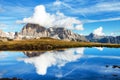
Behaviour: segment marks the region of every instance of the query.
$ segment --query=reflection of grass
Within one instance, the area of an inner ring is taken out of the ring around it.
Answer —
[[[49,38],[51,39],[45,38],[41,38],[43,39],[39,39],[25,40],[14,41],[0,42],[0,50],[49,50],[58,49],[65,48],[80,47],[117,47],[115,48],[120,47],[120,45],[116,44],[106,44],[98,43],[84,42],[80,42],[66,41],[53,39]]]

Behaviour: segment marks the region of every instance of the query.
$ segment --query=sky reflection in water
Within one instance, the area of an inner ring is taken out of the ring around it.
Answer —
[[[113,49],[107,48],[100,48],[94,47],[96,48],[73,48],[65,50],[54,51],[42,52],[0,52],[0,78],[9,77],[9,78],[14,77],[22,78],[23,79],[28,80],[26,79],[32,80],[36,80],[34,79],[41,80],[39,79],[43,80],[60,79],[65,79],[67,80],[72,79],[70,80],[79,79],[84,79],[86,80],[93,79],[97,78],[95,79],[109,80],[120,79],[120,69],[117,68],[115,69],[112,68],[112,65],[120,65],[120,49],[118,48],[119,49],[111,48]],[[110,65],[109,66],[107,69],[106,65]],[[113,75],[117,75],[116,77]]]

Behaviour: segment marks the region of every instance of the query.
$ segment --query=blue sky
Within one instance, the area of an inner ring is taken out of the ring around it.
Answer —
[[[22,28],[24,24],[17,24],[16,21],[18,20],[22,20],[25,18],[31,17],[33,15],[35,7],[39,5],[44,5],[46,9],[46,13],[47,12],[51,14],[55,14],[58,11],[64,14],[65,16],[74,17],[80,21],[82,22],[84,30],[72,30],[77,33],[86,35],[92,32],[96,29],[100,27],[102,27],[102,32],[106,34],[104,35],[111,35],[112,32],[115,35],[120,35],[120,0],[0,0],[0,29],[7,32],[13,32],[17,31],[19,32]]]

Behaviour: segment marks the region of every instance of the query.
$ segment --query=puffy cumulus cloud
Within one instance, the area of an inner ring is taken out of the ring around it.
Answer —
[[[51,52],[47,52],[43,54],[40,55],[40,56],[28,58],[19,59],[19,60],[23,60],[25,63],[29,63],[34,64],[34,65],[36,68],[36,72],[40,75],[45,75],[47,73],[47,69],[52,66],[57,66],[59,68],[65,66],[65,64],[70,63],[68,62],[73,62],[79,59],[83,56],[84,52],[84,48],[78,48],[74,49],[69,49],[64,51],[58,52],[59,51]]]
[[[75,30],[84,30],[83,25],[77,25],[75,28],[74,26]]]
[[[105,34],[103,32],[103,28],[101,27],[98,28],[93,31],[93,34],[100,36],[104,36]]]
[[[32,23],[39,24],[40,25],[48,28],[49,27],[66,27],[64,28],[75,30],[73,29],[79,30],[83,30],[84,29],[80,20],[79,20],[74,17],[69,17],[64,15],[63,13],[59,12],[59,11],[54,14],[49,14],[51,13],[46,12],[45,6],[44,5],[40,5],[35,7],[33,15],[31,17],[25,18],[22,20],[15,21],[18,23]],[[57,3],[56,3],[57,5],[59,4]]]

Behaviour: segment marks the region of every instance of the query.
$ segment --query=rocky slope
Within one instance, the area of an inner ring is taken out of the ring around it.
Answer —
[[[106,36],[99,36],[95,34],[91,33],[87,36],[86,35],[87,40],[91,42],[98,42],[98,40],[99,40],[105,37]]]
[[[29,24],[29,23],[25,25],[20,33],[21,35],[26,36],[33,38],[40,37],[48,37],[49,35],[48,31],[46,30],[47,29],[42,26],[37,25],[39,24]]]
[[[107,36],[103,38],[98,40],[98,42],[105,43],[111,43],[120,44],[120,36],[112,37],[114,36]]]
[[[88,41],[93,42],[106,43],[111,43],[120,44],[120,36],[112,37],[114,36],[99,36],[92,33],[87,36],[86,37]]]
[[[13,39],[14,38],[14,34],[16,33],[12,32],[5,32],[1,30],[0,31],[0,37],[2,38],[6,38]]]
[[[46,28],[37,24],[31,24],[29,23],[25,25],[20,33],[21,35],[26,36],[30,38],[36,38],[45,37],[49,37],[57,39],[65,40],[72,41],[87,41],[85,37],[78,34],[76,34],[71,31],[64,28],[62,28],[58,27],[60,28],[56,27]]]

